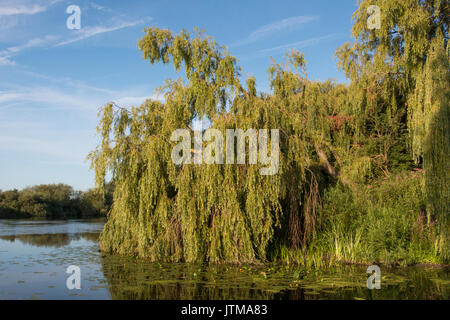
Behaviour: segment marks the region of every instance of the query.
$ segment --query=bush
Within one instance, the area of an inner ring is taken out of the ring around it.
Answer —
[[[353,262],[370,263],[374,262],[410,264],[421,262],[443,262],[434,248],[434,244],[436,233],[436,222],[432,216],[426,213],[426,203],[423,185],[424,179],[422,172],[414,172],[400,173],[390,178],[382,179],[371,185],[359,185],[353,189],[339,184],[327,190],[324,197],[323,214],[326,220],[315,241],[327,247],[329,254],[339,260]]]

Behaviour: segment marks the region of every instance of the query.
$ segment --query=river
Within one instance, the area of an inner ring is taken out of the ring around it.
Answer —
[[[153,263],[140,259],[102,254],[98,248],[98,237],[104,225],[104,220],[13,220],[0,220],[0,299],[294,299],[298,300],[311,299],[450,299],[450,269],[441,267],[404,267],[390,268],[381,266],[381,289],[368,290],[367,285],[367,266],[340,266],[327,270],[303,270],[295,266],[268,265],[264,266],[252,266],[210,265],[175,263]],[[81,289],[69,289],[66,282],[73,275],[65,272],[70,265],[79,266]]]

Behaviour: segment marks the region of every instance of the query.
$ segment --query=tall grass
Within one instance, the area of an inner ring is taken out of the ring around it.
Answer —
[[[379,263],[407,265],[421,263],[449,263],[439,254],[437,243],[437,224],[435,218],[426,211],[424,188],[424,178],[422,172],[412,171],[376,181],[369,185],[355,185],[351,186],[338,184],[328,189],[323,196],[322,225],[308,246],[300,249],[295,250],[281,247],[275,255],[281,262],[296,263],[313,267],[329,266],[336,262],[361,263]]]

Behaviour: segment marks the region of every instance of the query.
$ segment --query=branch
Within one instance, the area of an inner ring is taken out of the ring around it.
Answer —
[[[336,179],[338,175],[338,173],[334,167],[330,164],[327,157],[325,153],[320,147],[317,143],[314,144],[316,152],[319,157],[322,170]]]

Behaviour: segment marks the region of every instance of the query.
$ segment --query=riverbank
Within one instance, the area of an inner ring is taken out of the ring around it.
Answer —
[[[34,218],[67,219],[98,217],[105,217],[112,203],[112,192],[113,188],[111,185],[107,186],[105,194],[101,194],[96,190],[92,189],[84,192],[80,191],[75,191],[71,186],[64,184],[41,184],[19,190],[0,191],[0,219],[11,218],[11,219]]]
[[[124,256],[103,254],[98,249],[98,236],[103,228],[103,222],[88,220],[0,220],[0,299],[185,299],[293,299],[297,300],[328,299],[450,299],[450,270],[445,268],[413,267],[395,267],[381,266],[381,290],[368,290],[366,282],[368,276],[365,265],[336,265],[331,268],[306,270],[300,266],[275,264],[255,265],[244,264],[240,265],[182,263],[152,263],[147,260]],[[68,290],[66,286],[67,275],[66,270],[69,265],[78,265],[81,271],[81,290]]]
[[[448,261],[443,258],[436,242],[438,235],[436,218],[425,211],[425,195],[423,191],[424,177],[421,171],[414,170],[395,174],[388,178],[379,179],[365,185],[337,185],[325,191],[322,198],[322,209],[320,213],[318,229],[305,249],[290,250],[287,246],[275,251],[274,259],[285,262],[318,266],[327,265],[340,261],[346,263],[370,265],[375,264],[408,266],[413,265],[448,265]]]
[[[250,262],[254,264],[263,264],[267,262],[274,262],[289,265],[305,266],[309,268],[322,268],[343,263],[367,265],[372,264],[398,266],[429,265],[448,265],[443,256],[437,243],[438,233],[436,217],[426,212],[426,202],[424,190],[424,173],[420,170],[407,170],[384,178],[374,179],[367,183],[337,183],[320,191],[320,206],[317,211],[315,230],[305,244],[296,249],[291,247],[288,239],[282,228],[273,235],[275,240],[268,245],[267,256]],[[121,253],[111,249],[112,245],[109,238],[101,238],[100,245],[106,253]],[[159,262],[169,262],[174,258],[169,255],[160,258]],[[144,252],[136,255],[158,263]],[[113,243],[114,247],[120,248],[121,243]],[[243,264],[249,261],[236,261],[236,264]],[[286,221],[280,220],[281,224],[288,225]]]

